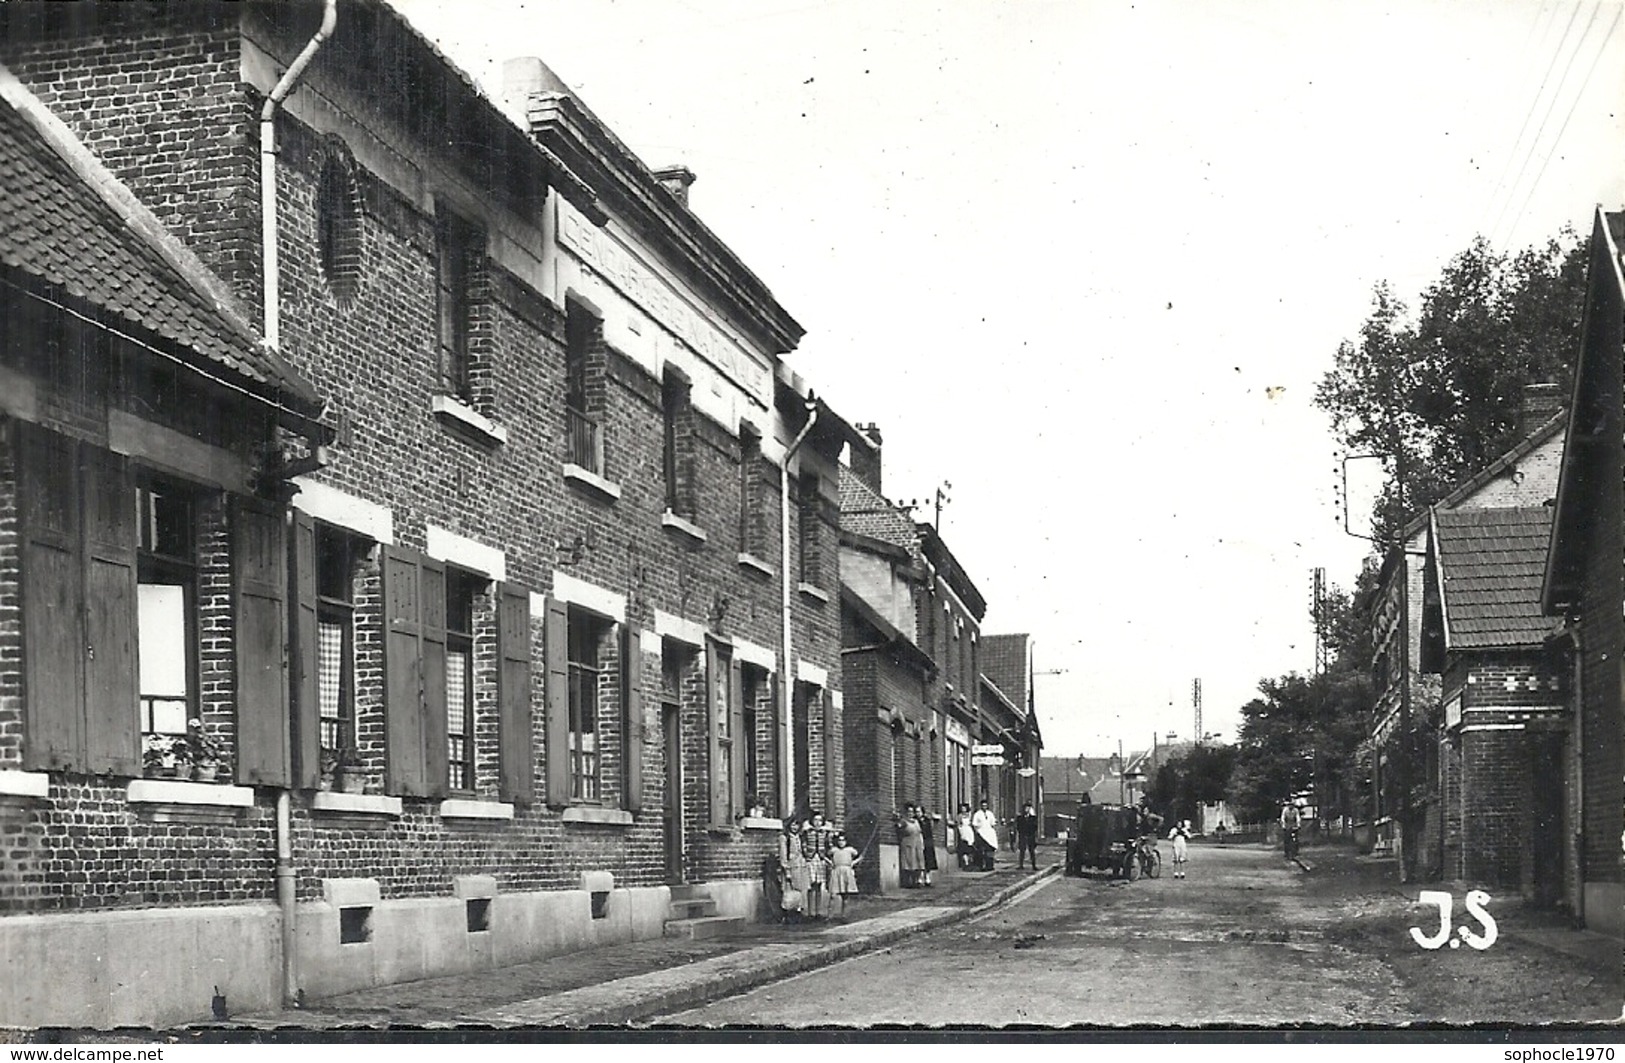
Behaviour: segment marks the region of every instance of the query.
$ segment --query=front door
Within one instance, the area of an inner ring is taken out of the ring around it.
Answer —
[[[683,884],[685,878],[683,845],[682,754],[680,713],[678,705],[665,703],[662,707],[665,776],[663,813],[666,884],[671,885]]]

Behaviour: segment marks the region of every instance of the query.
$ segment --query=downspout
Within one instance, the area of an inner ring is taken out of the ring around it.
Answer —
[[[795,679],[792,652],[792,622],[791,603],[789,491],[790,461],[818,420],[817,404],[810,392],[805,404],[809,418],[785,451],[781,472],[781,597],[782,619],[782,669],[779,687],[779,710],[783,729],[784,769],[782,775],[782,797],[781,814],[787,818],[794,812],[795,792],[794,768],[795,764],[795,739],[791,705]]]
[[[277,155],[274,118],[277,109],[336,26],[336,0],[325,0],[321,26],[275,85],[263,104],[260,120],[262,238],[263,330],[266,343],[273,349],[280,349],[279,300],[279,268],[277,248]],[[277,899],[281,920],[282,969],[282,997],[284,1006],[296,1006],[299,998],[296,921],[296,884],[291,831],[291,789],[284,788],[278,792],[276,810],[277,854],[275,874]]]

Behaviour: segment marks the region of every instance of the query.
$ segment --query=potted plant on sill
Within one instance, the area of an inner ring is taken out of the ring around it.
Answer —
[[[217,780],[224,766],[225,754],[223,745],[217,737],[206,730],[198,717],[188,721],[188,730],[184,742],[184,758],[190,765],[191,778],[195,781],[212,783]]]
[[[181,764],[179,736],[155,733],[147,733],[142,736],[142,754],[143,774],[150,778],[174,778],[178,776]]]
[[[745,814],[747,818],[760,818],[765,816],[765,807],[760,795],[753,794],[748,797],[746,802],[747,810]]]
[[[321,752],[321,771],[324,788],[332,791],[356,794],[364,793],[366,779],[357,750],[349,745],[335,748],[324,748]]]

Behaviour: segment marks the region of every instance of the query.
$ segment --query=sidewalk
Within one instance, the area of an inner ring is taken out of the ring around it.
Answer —
[[[934,886],[853,900],[844,919],[802,924],[756,924],[734,937],[704,940],[661,938],[555,956],[516,966],[382,987],[310,1002],[304,1009],[246,1016],[208,1027],[327,1030],[362,1027],[529,1026],[580,1026],[629,1023],[692,1006],[866,952],[912,934],[969,918],[999,905],[1061,870],[1061,852],[1053,847],[1042,851],[1046,864],[1038,871],[1016,871],[1001,851],[994,872],[939,872]]]

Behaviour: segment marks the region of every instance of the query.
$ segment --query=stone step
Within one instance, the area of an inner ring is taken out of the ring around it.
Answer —
[[[690,899],[673,899],[670,904],[670,918],[674,920],[714,916],[717,912],[716,902],[712,899],[707,897],[697,897]]]
[[[709,916],[705,917],[668,920],[663,928],[666,937],[685,937],[691,939],[705,939],[727,936],[740,931],[746,927],[747,921],[743,916]]]
[[[683,884],[669,886],[670,897],[673,902],[690,900],[707,899],[709,895],[708,886],[704,884]]]

